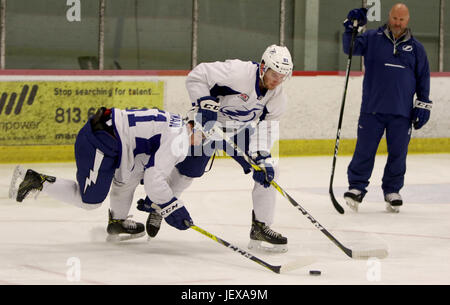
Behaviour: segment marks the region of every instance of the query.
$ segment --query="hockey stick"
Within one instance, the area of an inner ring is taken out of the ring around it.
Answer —
[[[341,129],[343,118],[345,102],[350,72],[353,52],[354,43],[358,29],[358,20],[355,19],[353,22],[353,29],[348,58],[347,63],[345,83],[343,95],[341,104],[340,113],[337,130],[334,152],[331,175],[330,179],[329,190],[330,197],[334,207],[340,214],[344,214],[344,210],[342,206],[338,202],[335,197],[333,190],[333,184],[336,161],[339,147]]]
[[[387,249],[374,249],[355,251],[346,247],[342,244],[330,233],[310,214],[287,193],[273,180],[269,183],[284,197],[305,216],[311,221],[314,226],[318,229],[326,236],[340,249],[348,256],[352,258],[359,259],[366,259],[372,257],[385,258],[388,254]],[[229,138],[219,127],[215,126],[211,130],[222,137],[224,141],[228,143],[238,154],[242,155],[247,162],[252,166],[252,168],[259,171],[265,169],[261,169],[243,150],[238,147],[236,143]]]
[[[274,266],[262,260],[248,252],[243,250],[216,236],[184,219],[185,225],[207,237],[228,248],[234,251],[268,269],[275,273],[283,273],[298,269],[311,264],[316,260],[312,257],[302,257],[302,258],[286,264],[284,265],[278,265]],[[162,209],[154,203],[150,204],[155,210],[159,211]]]
[[[246,258],[251,260],[268,269],[273,272],[278,274],[288,272],[312,264],[316,260],[312,257],[304,257],[295,261],[282,265],[272,265],[264,261],[250,253],[241,249],[238,247],[216,236],[193,224],[186,222],[186,225],[190,225],[190,228],[194,230],[224,246],[240,254]]]

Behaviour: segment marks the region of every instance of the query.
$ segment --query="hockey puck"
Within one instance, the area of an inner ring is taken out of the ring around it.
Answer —
[[[311,270],[310,269],[309,274],[313,276],[317,276],[321,275],[321,271],[317,270]]]

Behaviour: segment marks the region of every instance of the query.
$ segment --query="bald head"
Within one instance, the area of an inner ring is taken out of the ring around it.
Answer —
[[[405,4],[401,3],[397,3],[392,7],[390,11],[390,16],[393,13],[401,13],[409,16],[409,10],[407,6]]]
[[[407,6],[405,4],[401,3],[396,3],[391,9],[389,13],[389,20],[388,24],[390,29],[394,36],[396,38],[400,37],[406,31],[409,21],[410,16],[409,15],[409,10]]]

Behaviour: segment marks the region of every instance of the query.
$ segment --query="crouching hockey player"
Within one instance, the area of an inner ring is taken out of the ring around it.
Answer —
[[[110,197],[109,219],[107,229],[108,241],[118,241],[136,238],[146,235],[144,225],[129,219],[128,215],[136,188],[143,181],[146,194],[160,208],[167,224],[184,231],[190,227],[184,222],[193,223],[181,200],[175,197],[167,182],[167,178],[176,164],[185,159],[192,138],[192,124],[187,124],[181,120],[180,116],[156,109],[133,111],[101,108],[84,126],[79,132],[75,144],[75,155],[77,170],[76,181],[59,178],[39,173],[31,169],[25,170],[18,165],[13,174],[9,195],[20,203],[33,192],[44,192],[51,197],[84,209],[99,208],[109,193]]]
[[[278,169],[270,153],[273,144],[278,138],[278,122],[286,107],[286,98],[282,90],[281,83],[291,75],[293,67],[290,51],[285,47],[273,45],[267,48],[263,55],[260,63],[236,60],[228,60],[224,62],[202,63],[195,67],[189,74],[186,81],[186,86],[195,112],[194,116],[196,124],[200,124],[206,132],[212,125],[218,124],[236,143],[245,152],[265,171],[255,171],[247,162],[244,157],[234,153],[232,148],[221,139],[205,140],[200,153],[197,148],[191,147],[190,153],[185,160],[179,163],[171,174],[171,183],[175,191],[179,194],[191,184],[193,179],[202,176],[214,150],[219,149],[225,150],[232,158],[240,164],[246,174],[253,172],[253,178],[255,182],[252,194],[253,201],[252,222],[249,249],[255,248],[277,252],[287,252],[287,238],[270,228],[274,220],[276,190],[270,187],[270,183],[278,174]],[[161,219],[155,211],[150,211],[147,226],[149,235],[155,236],[158,231]],[[138,201],[139,206],[149,205],[148,199]],[[267,243],[269,247],[264,246],[262,242]]]

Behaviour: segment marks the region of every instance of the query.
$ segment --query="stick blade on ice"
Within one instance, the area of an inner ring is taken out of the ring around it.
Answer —
[[[388,255],[388,250],[386,249],[372,249],[370,250],[364,250],[352,251],[352,258],[359,259],[367,259],[375,257],[381,259],[382,259],[386,258]]]
[[[338,212],[338,213],[343,214],[345,213],[345,211],[341,205],[340,205],[335,197],[335,196],[331,187],[330,188],[330,192],[329,192],[331,200],[333,204],[333,205]]]
[[[306,257],[301,257],[293,261],[286,264],[282,265],[280,269],[280,273],[284,273],[299,269],[312,264],[317,261],[315,257],[308,256],[304,256]]]

